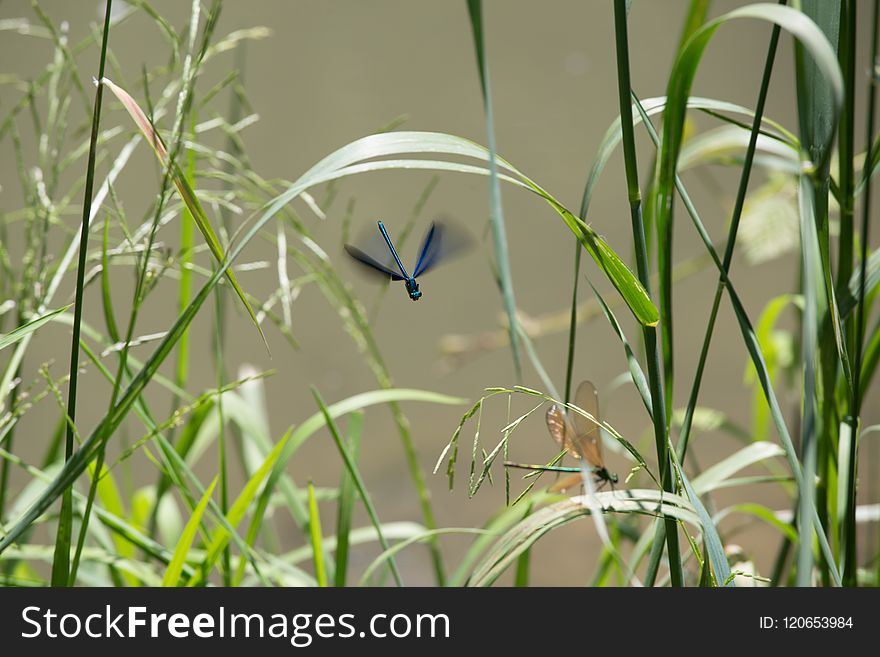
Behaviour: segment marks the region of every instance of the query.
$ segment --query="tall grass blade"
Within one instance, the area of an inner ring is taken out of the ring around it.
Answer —
[[[174,587],[178,586],[184,565],[196,534],[201,524],[201,520],[217,482],[216,476],[205,492],[188,521],[175,548],[173,555],[162,581],[162,586],[169,587]]]
[[[798,115],[804,162],[799,189],[801,232],[802,287],[805,307],[801,334],[804,375],[804,390],[801,446],[807,489],[799,494],[813,497],[820,516],[833,537],[838,535],[835,514],[829,514],[827,484],[836,467],[832,444],[839,425],[831,410],[838,370],[843,372],[848,390],[852,389],[851,365],[842,330],[832,275],[829,217],[830,154],[824,151],[829,138],[837,131],[844,95],[835,89],[799,42],[795,52]],[[838,45],[841,11],[840,0],[824,2],[805,0],[801,6],[803,12],[815,22],[835,49]],[[812,581],[812,544],[803,540],[798,547],[797,582],[803,586]],[[837,360],[825,340],[820,339],[825,324],[830,324],[837,347]],[[802,529],[810,520],[802,506],[798,521]],[[823,583],[828,581],[827,570],[820,564]]]
[[[657,260],[659,280],[658,291],[661,326],[660,338],[661,342],[662,370],[666,419],[670,418],[673,406],[674,372],[675,363],[674,352],[673,276],[672,278],[674,235],[672,206],[664,207],[659,204],[665,200],[662,195],[664,181],[658,170],[661,160],[659,153],[654,163],[655,169],[651,183],[656,183],[651,191],[653,197],[649,201],[650,214],[649,219],[656,230],[657,238]],[[700,0],[692,0],[684,25],[675,57],[680,58],[693,37],[703,26],[708,8],[708,3]],[[668,80],[667,95],[673,103],[680,102],[673,87],[673,75]],[[620,89],[620,99],[621,109],[630,102],[631,88],[626,95]],[[667,522],[667,530],[672,526]]]
[[[289,429],[249,479],[240,493],[228,510],[225,517],[226,526],[220,526],[214,531],[205,556],[199,567],[197,575],[190,579],[188,586],[200,584],[210,571],[228,544],[232,535],[230,530],[238,526],[245,516],[264,481],[276,464],[291,436]]]
[[[574,367],[574,362],[578,317],[578,286],[580,275],[580,266],[582,251],[581,244],[575,240],[574,272],[573,276],[571,306],[570,312],[566,367],[565,392],[563,401],[567,402],[571,401],[571,391]],[[584,221],[586,217],[586,197],[582,203],[579,218]]]
[[[872,373],[877,362],[877,355],[880,351],[880,331],[876,326],[867,352],[865,346],[865,325],[869,308],[866,298],[870,219],[871,203],[871,170],[866,164],[863,179],[864,190],[862,204],[860,240],[861,244],[858,299],[856,318],[855,358],[853,390],[852,417],[846,419],[850,428],[853,442],[848,462],[839,466],[846,469],[849,486],[846,494],[847,511],[842,521],[844,528],[844,582],[851,585],[857,583],[856,532],[856,501],[858,474],[859,426],[863,397],[868,381],[862,382],[863,374]],[[874,129],[878,78],[875,71],[873,75],[869,75],[866,126],[866,151],[870,156]],[[872,18],[871,62],[875,64],[878,60],[878,33],[880,29],[880,0],[874,0]],[[877,565],[877,578],[880,583],[880,565]],[[854,1],[851,8],[855,12]],[[863,372],[863,364],[868,366]],[[871,346],[874,354],[872,359]]]
[[[631,102],[632,91],[630,79],[628,35],[626,8],[624,0],[615,0],[615,36],[617,59],[618,92],[628,198],[630,206],[631,224],[639,280],[650,298],[650,275],[638,175]],[[650,414],[652,418],[658,462],[663,490],[672,493],[677,491],[667,447],[669,443],[668,436],[667,410],[670,404],[665,400],[665,394],[672,394],[671,386],[664,391],[657,342],[657,332],[655,327],[646,325],[643,329],[643,339],[648,368],[648,380],[652,409]],[[683,586],[683,576],[678,545],[677,525],[673,519],[667,517],[664,522],[670,574],[673,586]],[[663,336],[671,331],[671,315],[662,326]],[[656,574],[656,568],[649,567],[648,584],[653,584],[652,574]],[[662,540],[658,533],[657,542]]]
[[[671,445],[669,451],[677,474],[681,481],[690,502],[700,520],[706,554],[710,563],[716,582],[720,582],[722,586],[734,586],[730,576],[730,569],[716,525],[687,476],[684,472]]]
[[[745,155],[735,202],[729,226],[723,262],[724,275],[729,274],[741,218],[745,202],[766,101],[781,29],[778,25],[774,25],[771,36],[752,124],[750,137]],[[719,276],[696,371],[685,415],[680,432],[677,453],[680,461],[685,458],[693,419],[698,402],[700,389],[722,296],[725,287],[723,276]]]
[[[68,386],[67,414],[68,420],[65,442],[65,461],[69,462],[73,457],[79,363],[80,335],[83,309],[83,296],[88,245],[89,226],[95,171],[97,144],[101,113],[103,90],[99,87],[96,92],[94,100],[84,194],[75,297],[73,330],[71,341],[70,370]],[[72,484],[64,490],[56,537],[51,579],[52,586],[67,586],[70,572],[70,553],[72,534]],[[112,0],[106,1],[99,66],[99,78],[103,77],[107,54]]]
[[[180,265],[180,278],[178,290],[178,312],[182,312],[190,301],[192,286],[192,270],[189,266],[193,261],[194,238],[193,231],[194,219],[189,207],[185,205],[185,209],[181,216],[180,239],[180,255],[178,256]],[[175,368],[175,382],[178,387],[185,388],[188,376],[189,362],[189,331],[185,331],[181,336],[177,348],[177,360]],[[192,150],[188,154],[186,176],[188,180],[194,180],[195,174],[195,155]],[[175,397],[174,404],[179,403],[179,399]]]
[[[336,534],[337,544],[335,557],[336,565],[334,586],[339,587],[345,587],[346,583],[351,529],[356,490],[351,474],[346,468],[342,474],[339,493],[336,528]],[[346,447],[353,463],[357,464],[360,448],[363,419],[363,412],[354,412],[349,415]]]
[[[327,587],[328,581],[326,570],[324,564],[324,548],[322,542],[322,530],[318,506],[313,483],[310,480],[307,485],[308,495],[309,523],[309,532],[316,580],[319,587]]]
[[[382,531],[382,527],[358,469],[344,445],[328,408],[324,403],[317,389],[312,387],[312,392],[319,407],[325,423],[331,434],[346,468],[349,473],[367,512],[376,531],[383,550],[388,552],[390,547]],[[402,579],[394,559],[389,557],[388,566],[396,583],[399,587],[403,586]]]
[[[838,131],[838,180],[840,216],[840,225],[838,243],[837,271],[838,285],[843,286],[848,282],[853,272],[855,236],[854,215],[855,191],[854,140],[855,106],[855,70],[857,37],[856,26],[857,0],[843,0],[838,2],[840,14],[839,21],[839,45],[838,49],[839,61],[844,81],[844,92],[843,107],[840,113]],[[849,321],[846,326],[850,346],[854,345],[854,321]],[[846,292],[841,288],[837,296]]]
[[[120,338],[113,307],[110,279],[110,261],[108,253],[109,237],[109,218],[105,218],[103,233],[101,257],[101,281],[102,307],[108,335],[113,342],[119,342]]]
[[[487,124],[487,143],[490,184],[490,214],[497,268],[508,324],[508,332],[515,373],[518,382],[522,376],[519,346],[518,320],[508,253],[508,247],[503,215],[495,144],[494,123],[488,64],[486,53],[483,27],[482,0],[467,0],[469,14],[477,60]]]
[[[813,547],[811,541],[802,540],[809,534],[810,506],[816,505],[816,484],[818,448],[817,443],[821,429],[817,424],[817,376],[816,365],[819,355],[818,335],[819,331],[819,316],[824,307],[820,309],[821,269],[821,258],[815,222],[815,187],[803,176],[799,188],[801,219],[802,282],[804,301],[804,310],[801,337],[804,386],[802,404],[801,437],[801,458],[803,462],[805,487],[799,489],[801,509],[798,516],[799,532],[802,539],[798,545],[797,570],[797,585],[802,586],[811,586],[813,581]]]

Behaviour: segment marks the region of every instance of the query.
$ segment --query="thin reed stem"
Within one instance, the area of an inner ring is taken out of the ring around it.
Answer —
[[[615,26],[619,101],[628,197],[630,205],[633,236],[639,280],[650,296],[650,275],[642,214],[633,124],[626,5],[625,0],[615,0]],[[643,337],[648,369],[648,380],[651,392],[653,423],[658,460],[663,488],[669,492],[675,492],[675,484],[668,446],[666,408],[658,348],[656,327],[643,326]],[[667,517],[664,521],[669,566],[672,586],[678,587],[683,585],[683,576],[679,549],[677,525],[673,518]],[[649,577],[648,583],[653,584],[653,577]]]
[[[91,208],[93,194],[98,138],[104,85],[98,84],[95,94],[88,155],[79,248],[71,345],[67,409],[67,425],[65,437],[65,463],[73,457],[77,398],[77,390],[83,302]],[[72,534],[72,483],[63,494],[54,554],[51,579],[52,586],[67,586],[70,573],[70,553]],[[106,0],[98,73],[98,80],[103,80],[108,46],[112,0]]]
[[[857,584],[856,496],[857,490],[859,434],[858,429],[864,392],[861,386],[866,317],[866,284],[870,229],[872,144],[874,136],[874,125],[876,108],[877,80],[876,72],[872,69],[869,75],[866,126],[866,154],[863,177],[864,190],[862,203],[860,240],[861,248],[859,271],[859,288],[856,318],[856,347],[853,386],[852,417],[850,421],[853,443],[850,450],[850,459],[846,465],[849,478],[849,485],[847,505],[847,516],[844,521],[845,533],[844,543],[845,549],[843,580],[846,585],[853,586]],[[872,16],[871,64],[876,65],[878,54],[878,33],[880,29],[880,0],[874,0]]]

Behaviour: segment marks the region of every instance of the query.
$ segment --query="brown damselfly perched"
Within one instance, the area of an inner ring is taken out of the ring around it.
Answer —
[[[592,420],[576,411],[572,411],[573,425],[566,419],[565,412],[556,404],[551,405],[546,412],[546,422],[549,433],[560,449],[577,459],[585,461],[592,468],[592,472],[600,486],[610,483],[612,486],[618,482],[618,475],[609,472],[605,465],[602,450],[598,394],[594,385],[589,381],[583,381],[576,391],[574,405],[591,416]],[[569,468],[552,465],[540,466],[506,462],[505,466],[523,468],[538,471],[572,472],[580,473],[580,468]],[[559,480],[552,488],[556,490],[565,490],[580,481],[580,474]]]

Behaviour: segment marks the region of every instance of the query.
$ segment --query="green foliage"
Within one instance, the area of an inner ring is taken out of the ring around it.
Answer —
[[[880,137],[874,134],[875,75],[863,109],[857,28],[866,4],[850,0],[745,5],[713,18],[705,0],[690,1],[668,78],[640,82],[653,97],[641,101],[628,72],[646,51],[628,38],[628,21],[641,7],[617,0],[614,27],[619,108],[592,160],[578,213],[531,175],[498,154],[495,139],[499,111],[488,73],[505,65],[488,46],[486,32],[499,29],[477,0],[465,3],[486,127],[486,146],[453,134],[399,129],[400,120],[341,145],[329,134],[326,155],[289,182],[263,178],[250,161],[243,129],[258,119],[241,76],[246,43],[270,36],[265,27],[219,32],[221,2],[191,2],[188,26],[173,25],[146,2],[126,3],[77,43],[34,2],[34,20],[0,21],[0,30],[48,43],[52,57],[31,81],[6,76],[0,124],[0,144],[12,150],[24,206],[0,215],[0,583],[16,584],[147,586],[259,585],[344,586],[414,582],[401,555],[426,549],[436,585],[541,584],[532,548],[540,538],[587,515],[602,544],[595,558],[594,584],[726,586],[767,581],[731,543],[739,528],[760,522],[781,541],[771,582],[853,586],[880,580],[880,559],[867,551],[857,502],[865,482],[863,401],[880,364],[880,328],[874,302],[880,288],[880,249],[872,252],[868,230],[872,179],[880,164]],[[401,191],[416,200],[403,240],[447,173],[483,176],[489,181],[490,261],[506,323],[487,349],[508,345],[516,384],[535,374],[542,388],[492,386],[469,408],[461,397],[396,385],[374,331],[384,293],[365,305],[339,271],[335,245],[319,243],[317,225],[345,213],[344,234],[356,201],[343,213],[331,209],[350,175],[403,170],[432,171],[427,187]],[[361,355],[351,363],[376,379],[362,392],[326,403],[310,380],[311,396],[285,390],[291,417],[271,418],[264,399],[272,371],[232,371],[229,308],[240,308],[266,347],[277,330],[283,368],[287,349],[302,349],[296,330],[315,318],[298,313],[296,299],[309,286],[319,293]],[[517,305],[512,285],[553,285],[536,270],[518,272],[509,256],[502,194],[540,197],[545,229],[574,237],[572,301],[552,330],[568,332],[564,390],[538,338],[552,331]],[[465,460],[468,497],[500,484],[508,503],[479,527],[439,527],[424,463],[405,412],[422,413],[427,405],[460,406],[463,413],[433,471],[444,465],[450,490]],[[691,95],[704,56],[719,29],[742,19],[771,25],[764,71],[754,70],[755,106]],[[620,376],[607,389],[631,385],[644,435],[621,435],[618,417],[598,418],[570,401],[572,373],[587,360],[583,322],[596,316],[619,349]],[[614,486],[545,441],[547,458],[531,466],[513,460],[522,443],[546,432],[544,414],[551,403],[594,430],[595,446],[626,467]],[[699,399],[713,373],[709,346],[727,301],[749,358],[743,383],[751,396],[750,413],[711,408]],[[382,507],[361,462],[382,435],[378,416],[387,411],[400,441],[399,464],[409,477],[418,522],[395,522]],[[712,168],[727,167],[740,177],[724,244],[718,247],[687,187]],[[611,243],[601,235],[618,217],[594,217],[590,204],[621,149],[633,243]],[[767,286],[773,297],[757,308],[735,281],[735,247],[753,265],[798,255],[797,272]],[[795,42],[797,115],[769,118],[764,113],[780,39]],[[162,38],[161,64],[129,72],[113,57],[135,16]],[[678,271],[700,272],[706,265],[717,271],[714,301],[705,320],[676,301]],[[338,467],[330,483],[300,485],[293,474],[307,463],[303,444],[326,439]],[[16,430],[35,412],[54,414],[42,461],[26,461]],[[155,175],[134,182],[151,198],[143,208],[128,200],[124,174],[143,141],[153,148]],[[60,334],[71,349],[70,372],[59,378],[35,345]],[[704,264],[676,262],[674,246],[693,227]],[[238,281],[253,269],[273,269],[274,290],[259,296]],[[706,463],[701,443],[719,431],[736,441],[730,452]],[[104,406],[97,418],[77,417],[77,385]],[[701,347],[672,340],[684,320],[706,329]],[[207,347],[215,381],[207,388],[192,367]],[[761,486],[783,494],[788,509],[772,509],[755,499]],[[697,362],[687,400],[674,398],[687,362]],[[156,329],[154,318],[172,290],[174,319]],[[597,265],[598,277],[580,286],[583,252]],[[244,256],[263,241],[275,260],[248,262]],[[869,118],[862,153],[854,120],[865,111]],[[81,66],[99,61],[94,90]],[[639,181],[639,160],[652,163],[647,183]],[[469,541],[464,551],[446,552],[447,541]],[[690,223],[676,227],[677,198]],[[463,432],[473,429],[473,440],[459,453]],[[82,216],[75,230],[64,224],[67,216]],[[872,49],[878,42],[875,1]]]

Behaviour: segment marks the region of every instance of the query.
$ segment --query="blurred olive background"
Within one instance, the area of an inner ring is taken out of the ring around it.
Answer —
[[[292,180],[329,152],[406,114],[402,129],[446,132],[485,144],[486,126],[465,2],[231,0],[224,3],[216,35],[254,26],[267,26],[272,34],[221,56],[204,68],[197,90],[207,91],[241,61],[243,85],[259,121],[241,133],[254,169],[265,177]],[[576,210],[597,145],[618,112],[612,5],[609,1],[546,3],[488,0],[484,7],[498,153]],[[480,352],[453,364],[443,361],[439,341],[449,334],[471,335],[500,328],[502,307],[490,268],[487,178],[443,173],[401,255],[412,263],[417,241],[431,217],[447,213],[469,228],[477,247],[422,279],[423,301],[413,305],[400,285],[391,286],[373,328],[396,386],[434,390],[475,400],[485,387],[516,384],[508,347]],[[232,296],[225,359],[232,376],[243,363],[276,372],[264,382],[273,439],[317,410],[308,387],[315,384],[329,403],[378,386],[319,289],[306,285],[293,306],[293,331],[300,350],[292,350],[275,328],[267,324],[271,358]],[[521,312],[533,317],[564,310],[570,302],[574,248],[571,235],[559,217],[538,198],[507,185],[502,189],[516,297]],[[379,287],[363,280],[341,251],[341,218],[353,198],[352,235],[360,236],[381,218],[394,236],[404,225],[433,173],[381,172],[344,179],[324,221],[316,219],[300,201],[295,206],[369,308]],[[593,380],[601,392],[603,416],[648,456],[654,452],[648,418],[631,385],[610,385],[626,368],[622,347],[602,317],[580,326],[574,377]],[[707,51],[692,93],[754,107],[770,31],[768,25],[742,20],[721,30]],[[418,503],[387,408],[373,408],[366,417],[361,464],[382,520],[420,520]],[[663,95],[688,3],[634,1],[630,16],[632,84],[642,98]],[[738,328],[724,300],[699,404],[719,410],[744,427],[751,426],[751,392],[743,382],[747,359]],[[714,271],[707,269],[676,286],[676,407],[685,406],[716,282]],[[534,584],[582,584],[589,579],[599,548],[592,523],[581,522],[551,533],[534,548]],[[138,14],[111,31],[108,76],[134,93],[140,89],[141,70],[168,62],[168,48],[150,18]],[[467,462],[461,461],[457,488],[449,493],[443,470],[429,478],[440,526],[477,527],[504,504],[502,469],[495,470],[495,486],[466,499]],[[621,155],[616,153],[595,192],[588,221],[624,258],[631,255],[631,231]],[[736,258],[731,276],[754,322],[769,299],[796,287],[798,262],[791,254],[757,266]],[[712,165],[683,176],[712,237],[724,240],[739,171]],[[404,405],[424,467],[430,470],[467,406]],[[152,154],[141,145],[116,186],[130,217],[141,217],[154,197],[161,175]],[[52,58],[52,42],[6,32],[0,36],[0,71],[29,79]],[[342,466],[327,432],[321,432],[299,451],[290,467],[298,481],[335,486]],[[765,114],[796,132],[792,43],[782,38]],[[40,365],[49,361],[55,378],[68,371],[69,330],[52,326],[39,332],[25,362],[25,381],[33,380]],[[192,329],[192,392],[216,385],[211,340],[214,311],[206,304]],[[40,454],[58,417],[54,399],[46,398],[24,418],[17,431],[17,451],[29,458]],[[87,35],[101,11],[94,1],[45,0],[40,4],[55,23],[68,22],[72,43]],[[512,436],[511,457],[528,462],[550,459],[556,452],[538,412]],[[142,335],[165,329],[176,315],[176,285],[168,281],[151,296],[135,333]],[[271,267],[238,275],[244,289],[262,299],[277,287],[273,246],[255,242],[241,262],[268,261]],[[752,524],[725,540],[742,545],[765,574],[779,545],[777,532]],[[90,427],[105,412],[109,387],[87,366],[77,415],[80,427]],[[8,138],[0,146],[0,213],[22,207],[17,168]],[[536,350],[558,389],[564,389],[567,336],[564,331],[537,340]],[[736,449],[738,442],[721,431],[698,433],[689,467],[708,465]],[[780,488],[766,485],[718,492],[718,501],[762,502],[776,509],[789,505]],[[400,558],[407,584],[431,583],[426,549],[413,546]],[[675,260],[684,260],[704,251],[683,210],[677,213]],[[506,422],[506,405],[499,399],[484,413],[481,438],[490,450]],[[862,446],[862,502],[877,502],[877,487],[867,467],[879,454],[869,437]],[[152,6],[182,33],[189,19],[189,2],[156,0]],[[113,280],[118,315],[125,318],[134,276],[124,269]],[[34,14],[27,1],[0,1],[0,20]],[[106,98],[102,128],[120,125],[130,131],[129,118]],[[653,159],[648,136],[639,131],[641,180],[645,181]],[[99,290],[88,288],[85,320],[101,325]],[[583,271],[610,301],[616,296],[587,257]],[[77,58],[85,85],[98,64],[96,47]],[[470,538],[443,538],[449,562],[462,553]],[[6,115],[21,93],[0,85],[0,114]],[[875,389],[865,402],[865,424],[880,422]],[[635,324],[624,307],[616,311],[632,343],[639,342]],[[859,43],[858,74],[867,70],[867,24]],[[371,546],[355,549],[355,567],[367,565],[377,551]],[[608,466],[625,478],[630,463],[612,452]],[[173,249],[180,233],[174,222],[159,235]],[[199,120],[206,120],[229,104],[225,92]],[[136,485],[153,481],[151,469],[133,467]],[[541,389],[541,382],[527,363],[522,384]],[[166,395],[153,384],[149,393],[159,409],[167,408]],[[25,153],[33,156],[36,135],[21,130]],[[715,16],[743,3],[717,1],[710,13]],[[799,400],[788,394],[783,401],[793,418]],[[200,464],[206,476],[217,467],[208,454]],[[142,428],[128,424],[128,440],[141,436]],[[463,434],[463,452],[469,453],[472,427]],[[693,117],[698,129],[714,124],[704,117]],[[864,84],[857,90],[856,107],[863,107]],[[857,147],[862,150],[863,122],[858,121]],[[144,344],[132,353],[143,358],[152,347]],[[580,285],[581,301],[590,298],[589,285]],[[87,114],[76,108],[73,115],[84,126]],[[721,530],[733,531],[738,521],[727,520]],[[513,416],[529,408],[517,399]],[[80,143],[87,135],[79,131],[69,143]],[[873,546],[873,524],[864,536]],[[72,231],[79,218],[65,217]],[[108,159],[97,170],[106,176]]]

